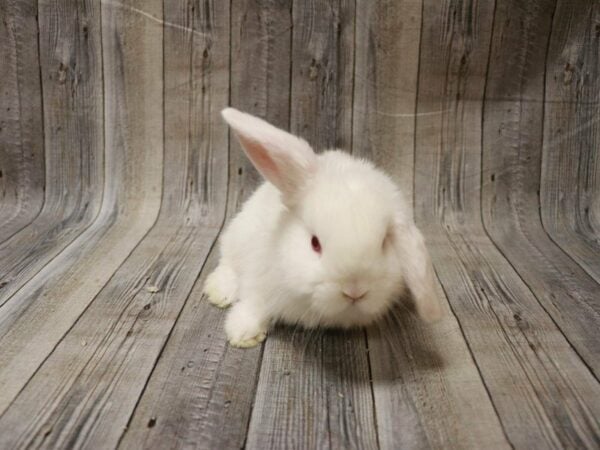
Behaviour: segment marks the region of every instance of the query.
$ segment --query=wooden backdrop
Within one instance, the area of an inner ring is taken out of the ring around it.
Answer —
[[[0,13],[0,447],[174,448],[449,448],[600,448],[600,2],[589,0],[1,0]],[[404,313],[366,331],[310,333],[279,327],[259,349],[229,349],[222,331],[224,314],[201,298],[201,283],[216,263],[215,242],[223,226],[260,181],[218,114],[227,104],[251,112],[304,137],[318,150],[337,147],[374,160],[391,174],[413,200],[415,220],[427,236],[447,317],[431,327]]]

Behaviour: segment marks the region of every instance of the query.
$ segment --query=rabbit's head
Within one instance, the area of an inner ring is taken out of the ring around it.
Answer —
[[[440,314],[440,308],[433,288],[433,273],[421,234],[412,223],[409,208],[398,189],[390,178],[367,161],[354,158],[343,151],[328,151],[317,155],[305,141],[250,115],[229,108],[223,111],[223,116],[236,133],[247,155],[264,178],[281,192],[281,200],[287,211],[282,217],[280,243],[277,254],[282,263],[290,267],[290,273],[299,289],[306,291],[312,310],[323,324],[347,326],[367,324],[386,312],[406,286],[411,290],[419,315],[426,320],[435,320]]]

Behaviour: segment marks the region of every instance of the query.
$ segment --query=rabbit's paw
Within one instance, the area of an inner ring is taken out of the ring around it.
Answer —
[[[237,303],[230,312],[225,323],[225,331],[229,342],[231,346],[241,348],[248,348],[256,346],[266,339],[267,330],[263,322],[243,303]]]
[[[220,264],[207,278],[204,284],[203,291],[210,303],[220,308],[227,308],[233,301],[236,294],[236,278],[234,272],[227,266]]]
[[[260,331],[258,334],[250,338],[240,338],[236,336],[228,336],[228,339],[231,346],[239,348],[250,348],[254,347],[258,345],[265,340],[266,336],[266,332]]]

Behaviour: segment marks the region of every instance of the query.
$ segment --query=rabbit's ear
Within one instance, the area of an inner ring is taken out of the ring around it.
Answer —
[[[422,234],[412,222],[397,223],[393,238],[396,249],[403,264],[403,273],[406,284],[411,293],[419,317],[426,322],[433,322],[439,320],[442,316],[442,308],[435,291],[435,273]]]
[[[304,184],[310,173],[316,169],[316,156],[307,142],[268,123],[252,115],[241,112],[233,108],[227,108],[222,111],[222,116],[235,132],[245,152],[253,164],[263,177],[274,185],[287,197],[293,197]]]

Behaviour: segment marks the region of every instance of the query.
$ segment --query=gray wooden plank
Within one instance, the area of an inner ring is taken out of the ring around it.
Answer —
[[[250,448],[279,448],[290,446],[305,448],[377,448],[377,443],[365,337],[362,331],[321,333],[281,326],[272,332],[265,343],[257,388],[255,404],[250,421],[246,446]],[[292,64],[290,130],[308,139],[317,151],[337,146],[351,150],[352,118],[351,104],[353,80],[352,68],[354,35],[354,2],[341,1],[327,4],[313,1],[302,3],[294,2],[293,9]]]
[[[2,340],[3,349],[0,378],[2,385],[0,400],[0,410],[5,411],[33,374],[125,259],[156,220],[159,206],[162,176],[162,89],[161,52],[136,59],[134,55],[143,54],[133,45],[127,51],[115,52],[114,47],[119,38],[117,25],[122,27],[111,13],[105,11],[105,52],[107,144],[106,160],[107,188],[98,220],[69,247],[49,264],[15,296],[16,301],[12,301],[2,309],[3,324],[9,330]],[[134,32],[144,31],[135,21],[130,21],[132,29],[129,39],[133,42],[137,40]],[[122,70],[124,57],[131,57],[133,63]],[[14,306],[24,302],[30,303],[25,312]],[[141,99],[136,89],[145,89],[149,94]],[[148,45],[160,43],[160,39],[148,39]],[[153,69],[139,71],[140,65]],[[162,30],[155,26],[154,35]],[[137,88],[124,89],[124,84]]]
[[[0,277],[6,285],[0,292],[0,305],[4,304],[30,279],[92,223],[99,211],[102,198],[103,172],[102,64],[99,25],[99,3],[92,1],[41,0],[39,4],[40,57],[44,115],[45,157],[46,181],[44,206],[34,221],[0,245]]]
[[[335,148],[350,149],[352,137],[352,108],[353,88],[355,0],[336,0],[332,1],[309,0],[301,2],[293,2],[292,59],[292,88],[293,96],[290,107],[291,122],[294,132],[306,139],[317,151]]]
[[[486,390],[485,385],[467,347],[458,322],[452,315],[441,286],[438,290],[440,298],[444,299],[445,319],[429,327],[408,311],[398,308],[380,324],[369,330],[369,357],[371,362],[379,441],[382,449],[409,448],[492,448],[496,449],[510,447]],[[443,264],[447,261],[436,260],[436,264]]]
[[[288,129],[290,117],[290,73],[292,14],[292,2],[288,0],[233,0],[231,6],[232,10],[231,75],[231,104],[240,110],[256,115],[277,126]],[[241,205],[263,180],[244,153],[237,139],[231,139],[229,155],[230,176],[235,184],[229,191],[229,203],[231,212],[238,211]]]
[[[429,326],[422,324],[408,311],[399,307],[388,318],[368,331],[369,358],[372,374],[379,443],[382,448],[502,448],[508,445],[498,419],[456,320],[444,300],[446,314],[442,322]],[[357,34],[353,153],[374,160],[390,174],[401,187],[407,198],[412,201],[413,183],[414,132],[422,5],[420,1],[390,2],[386,1],[366,2],[359,1],[357,5]],[[438,288],[440,298],[445,299],[443,291]]]
[[[136,54],[139,48],[134,48],[127,54],[113,52],[118,30],[110,19],[107,23],[104,61],[106,93],[106,125],[105,191],[99,193],[103,198],[102,208],[96,220],[63,251],[48,263],[0,309],[0,326],[3,352],[0,356],[0,411],[4,411],[69,329],[148,231],[157,218],[161,197],[162,171],[162,118],[161,73],[158,68],[139,72],[140,62],[136,65],[125,65],[123,59]],[[88,40],[100,39],[100,17],[95,25],[88,21]],[[138,90],[153,92],[140,101]],[[153,68],[157,61],[150,59],[144,63]],[[124,90],[123,84],[137,87]],[[146,103],[153,104],[152,108],[145,108]],[[69,7],[68,2],[60,5]],[[61,11],[62,7],[50,12]],[[120,77],[126,77],[126,84]]]
[[[600,282],[600,160],[599,154],[600,116],[600,44],[597,25],[600,20],[600,6],[597,2],[575,1],[558,1],[546,65],[546,105],[544,113],[544,130],[541,192],[542,220],[550,236],[598,282]]]
[[[367,350],[363,331],[314,330],[290,329],[281,327],[271,333],[265,346],[255,402],[248,435],[247,448],[378,448],[373,409]]]
[[[373,161],[393,177],[404,193],[407,200],[412,201],[413,186],[414,132],[416,100],[422,0],[404,0],[400,1],[382,0],[372,1],[358,0],[356,8],[356,53],[353,116],[353,152]]]
[[[146,387],[118,448],[184,448],[191,447],[204,449],[227,448],[242,448],[246,435],[247,425],[254,397],[254,389],[261,352],[260,347],[245,350],[229,347],[223,328],[225,313],[206,301],[201,292],[206,275],[216,267],[218,254],[215,247],[195,285]]]
[[[256,394],[255,406],[250,421],[247,443],[247,448],[279,448],[289,446],[312,448],[376,448],[377,442],[364,332],[318,332],[287,327],[280,327],[273,331],[266,341]],[[351,150],[354,21],[354,2],[337,2],[327,5],[317,2],[295,3],[293,10],[291,103],[290,130],[304,137],[318,150],[339,146]]]
[[[216,246],[181,314],[154,370],[120,446],[124,448],[163,446],[211,448],[241,448],[245,441],[262,352],[260,348],[242,350],[229,347],[223,329],[225,312],[209,304],[201,295],[204,278],[216,266],[218,252]],[[249,0],[236,0],[231,3],[231,103],[237,107],[266,118],[279,126],[287,127],[289,119],[289,96],[291,3]],[[230,219],[239,209],[241,204],[262,180],[245,156],[235,140],[231,138],[229,154],[229,178],[227,215]],[[178,36],[166,30],[165,48],[183,48],[182,53],[166,52],[168,61],[167,93],[171,82],[181,77],[180,84],[189,76],[186,53],[190,48],[181,44]],[[179,25],[189,13],[172,7],[170,20]],[[173,110],[190,94],[182,91],[177,97],[170,100]]]
[[[0,242],[4,241],[29,223],[37,216],[43,203],[44,171],[44,159],[41,92],[39,73],[39,60],[36,17],[37,9],[34,2],[5,1],[0,4],[0,94],[0,175]]]
[[[453,233],[450,237],[441,235],[431,239],[436,243],[431,246],[434,259],[444,259],[445,263],[435,267],[475,359],[509,441],[515,448],[596,448],[600,434],[599,412],[600,408],[600,385],[534,297],[493,245],[486,243],[484,237],[470,238]],[[429,236],[435,236],[435,231],[429,231]]]
[[[69,447],[114,448],[123,432],[159,354],[197,276],[197,272],[208,252],[216,233],[215,228],[168,224],[165,218],[148,236],[119,270],[27,384],[0,419],[0,444],[7,448],[23,448],[34,445],[63,448]]]
[[[415,191],[424,194],[417,199],[416,216],[428,239],[438,275],[458,320],[510,443],[520,448],[574,447],[591,448],[597,446],[599,431],[600,385],[528,288],[490,240],[482,226],[480,208],[482,105],[480,99],[484,89],[493,18],[493,4],[441,2],[426,2],[424,13],[417,112],[440,111],[439,115],[417,115]]]
[[[556,2],[552,0],[536,0],[524,5],[519,1],[500,3],[497,8],[487,81],[483,136],[482,213],[485,225],[492,238],[530,288],[573,346],[598,377],[600,373],[600,344],[597,331],[600,327],[600,299],[597,294],[598,284],[549,238],[542,226],[539,211],[540,178],[542,147],[544,72],[539,69],[545,65],[546,54]]]
[[[204,49],[193,48],[206,70],[200,71],[202,83],[193,84],[195,91],[203,94],[183,98],[189,102],[190,139],[170,139],[179,126],[176,95],[168,110],[173,113],[165,131],[171,152],[165,153],[165,180],[185,173],[184,181],[170,183],[164,195],[162,212],[156,225],[105,287],[2,417],[0,428],[12,432],[1,433],[4,444],[16,447],[42,443],[46,446],[84,446],[113,448],[117,443],[145,385],[146,380],[190,291],[221,224],[225,206],[226,153],[219,151],[227,145],[227,129],[218,116],[226,101],[228,84],[227,72],[229,27],[227,5],[215,4],[215,10],[201,10],[207,29],[212,28],[221,39],[214,39],[206,34]],[[153,162],[144,158],[144,143],[160,149],[162,138],[162,11],[162,3],[140,5],[103,5],[104,51],[118,58],[110,68],[121,68],[108,77],[107,103],[118,108],[109,110],[117,117],[134,119],[130,131],[134,132],[131,141],[122,142],[145,171],[144,176],[156,178],[155,167],[161,168],[161,151]],[[131,100],[125,112],[110,98],[114,90]],[[38,411],[27,424],[22,421],[22,411]],[[139,193],[122,192],[120,196],[140,200]],[[156,127],[144,135],[140,127]],[[19,423],[18,429],[11,425],[13,419]],[[144,95],[140,96],[136,89],[142,88]],[[198,167],[189,162],[198,160]]]

